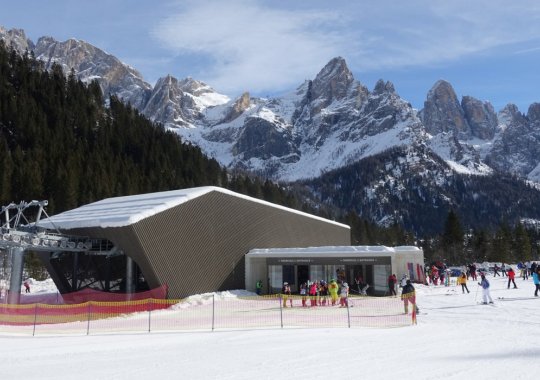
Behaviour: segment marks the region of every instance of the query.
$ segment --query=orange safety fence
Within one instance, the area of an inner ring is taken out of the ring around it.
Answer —
[[[304,304],[302,296],[292,296],[284,300],[280,295],[244,297],[224,297],[210,294],[195,300],[191,298],[181,300],[149,299],[120,302],[100,302],[92,301],[78,304],[60,305],[32,304],[18,305],[0,304],[0,332],[16,333],[49,334],[79,333],[84,334],[108,333],[122,331],[136,332],[196,330],[272,328],[361,327],[387,328],[411,325],[413,316],[404,312],[403,302],[397,297],[349,297],[346,304],[340,307],[339,302],[333,305],[329,299],[306,299]]]

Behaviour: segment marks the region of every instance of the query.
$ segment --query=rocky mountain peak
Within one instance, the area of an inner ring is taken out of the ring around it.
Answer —
[[[190,77],[188,77],[178,81],[178,85],[180,89],[185,92],[189,93],[195,96],[199,96],[203,93],[210,92],[214,91],[207,84],[201,81],[196,80]]]
[[[491,140],[495,135],[498,123],[497,116],[493,107],[489,102],[483,102],[475,98],[468,96],[464,96],[461,103],[464,113],[464,115],[470,127],[472,136],[485,140]]]
[[[527,116],[531,123],[538,124],[540,124],[540,103],[534,103],[529,106],[529,108],[527,114]]]
[[[336,57],[331,60],[317,75],[313,81],[311,89],[312,93],[312,99],[324,98],[328,101],[339,100],[347,96],[350,86],[354,82],[354,78],[344,59],[340,57]]]
[[[242,113],[248,109],[251,103],[250,96],[249,92],[245,92],[238,98],[235,101],[229,112],[222,121],[222,123],[227,123],[232,121],[239,117]]]
[[[458,100],[455,92],[452,86],[449,82],[439,79],[429,91],[421,114],[423,123],[426,127],[427,132],[433,135],[444,132],[454,132],[458,137],[466,139],[470,137],[470,129],[461,106]]]
[[[32,41],[27,38],[24,30],[20,29],[12,29],[8,30],[1,26],[0,27],[0,40],[4,40],[6,47],[13,46],[18,53],[23,54],[27,51],[30,51],[34,49],[34,45]]]
[[[392,94],[390,93],[395,93],[395,89],[393,83],[389,81],[385,81],[381,79],[379,79],[376,84],[372,93],[376,95],[380,95],[386,93]]]

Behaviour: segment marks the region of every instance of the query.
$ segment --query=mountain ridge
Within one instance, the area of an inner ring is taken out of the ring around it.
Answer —
[[[150,119],[177,133],[183,140],[200,147],[202,151],[230,170],[246,171],[278,182],[315,181],[337,170],[345,169],[371,157],[388,161],[380,175],[390,181],[386,173],[397,168],[396,161],[409,163],[419,172],[429,193],[451,181],[451,175],[505,176],[540,183],[540,103],[532,103],[525,115],[515,105],[509,104],[497,113],[489,102],[466,96],[459,100],[451,84],[443,80],[438,80],[427,93],[424,108],[418,111],[398,94],[392,82],[379,80],[371,91],[355,78],[342,57],[332,58],[313,79],[307,80],[285,95],[272,98],[253,97],[247,92],[233,99],[214,90],[207,84],[192,78],[177,79],[170,75],[160,78],[154,87],[147,83],[138,72],[111,55],[83,41],[71,39],[61,43],[50,37],[42,37],[35,46],[20,29],[8,31],[0,26],[0,37],[14,46],[21,54],[31,49],[47,68],[55,62],[66,72],[74,71],[78,78],[86,82],[97,80],[105,94],[110,93],[131,104]],[[374,204],[381,206],[388,195],[377,191],[379,185],[370,183],[371,189],[361,189]],[[394,179],[394,189],[405,186],[406,178]],[[444,207],[451,208],[457,204],[448,197]],[[379,217],[376,212],[370,214],[380,222],[389,217]],[[379,207],[379,214],[389,212],[383,207]],[[334,183],[335,191],[339,191],[339,185]],[[396,151],[402,156],[396,159]]]

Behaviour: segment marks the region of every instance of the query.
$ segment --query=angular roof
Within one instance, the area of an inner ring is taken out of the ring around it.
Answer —
[[[103,228],[128,226],[169,209],[213,191],[224,193],[235,197],[242,198],[258,203],[277,208],[301,215],[346,227],[349,226],[282,206],[233,192],[229,190],[217,187],[202,187],[169,191],[111,198],[92,203],[64,212],[42,220],[37,224],[41,227],[46,228],[70,229],[99,227]]]
[[[395,254],[399,252],[413,253],[417,252],[421,254],[422,250],[415,246],[408,246],[388,247],[378,245],[380,246],[324,246],[314,247],[292,248],[282,248],[254,249],[250,250],[248,254],[250,256],[269,257],[296,256],[300,255],[304,257],[317,256],[329,257],[338,256],[354,256],[370,254],[371,255],[384,255]]]

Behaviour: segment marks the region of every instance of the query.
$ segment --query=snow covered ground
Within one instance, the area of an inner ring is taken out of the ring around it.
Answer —
[[[420,310],[417,325],[397,328],[350,328],[281,329],[159,333],[150,333],[78,336],[0,336],[1,378],[6,379],[222,379],[327,379],[335,378],[380,379],[504,379],[508,378],[531,379],[538,378],[540,350],[540,297],[533,298],[534,286],[531,280],[515,279],[519,289],[507,289],[505,278],[488,277],[492,284],[491,291],[495,305],[480,305],[481,293],[474,281],[469,281],[470,294],[463,294],[459,287],[429,286],[416,285]]]

